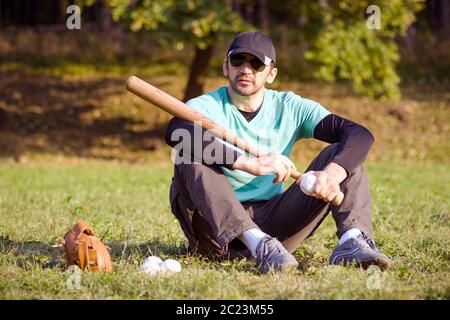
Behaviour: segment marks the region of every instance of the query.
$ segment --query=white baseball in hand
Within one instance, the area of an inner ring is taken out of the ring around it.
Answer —
[[[301,179],[300,187],[303,192],[308,195],[312,194],[316,180],[316,176],[314,174],[310,173],[309,174],[305,174]]]

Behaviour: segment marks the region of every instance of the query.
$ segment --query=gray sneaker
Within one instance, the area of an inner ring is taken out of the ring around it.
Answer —
[[[357,237],[349,239],[342,244],[337,246],[333,251],[332,255],[330,256],[329,263],[333,265],[348,265],[354,263],[359,267],[366,269],[371,265],[376,265],[383,270],[389,268],[392,262],[389,258],[378,250],[373,240],[362,234]]]
[[[256,259],[257,265],[261,272],[265,274],[271,271],[285,271],[293,268],[297,268],[299,264],[293,256],[284,247],[281,242],[276,239],[269,236],[265,236],[259,243],[256,249]]]

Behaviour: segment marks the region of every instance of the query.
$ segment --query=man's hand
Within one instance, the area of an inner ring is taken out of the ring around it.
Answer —
[[[283,155],[276,153],[271,152],[263,155],[258,158],[250,158],[243,155],[238,158],[235,162],[232,168],[244,171],[257,176],[269,174],[274,174],[277,176],[273,181],[274,185],[282,181],[286,182],[289,178],[292,170],[297,170],[294,163],[290,159]]]
[[[312,191],[310,195],[316,198],[321,199],[327,202],[331,202],[337,195],[340,192],[340,188],[339,184],[348,176],[346,170],[337,164],[332,162],[325,167],[323,171],[309,171],[309,173],[313,173],[316,177],[316,182]]]

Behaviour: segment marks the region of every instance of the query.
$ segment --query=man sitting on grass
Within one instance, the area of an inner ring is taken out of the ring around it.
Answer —
[[[301,97],[291,92],[280,92],[264,88],[265,84],[273,82],[277,74],[275,49],[270,38],[259,32],[245,32],[236,36],[230,46],[223,64],[224,75],[228,77],[230,86],[221,88],[190,100],[187,104],[260,150],[264,155],[258,158],[251,157],[229,144],[206,133],[193,123],[176,118],[171,119],[166,131],[166,143],[178,150],[170,192],[170,203],[172,211],[179,221],[182,229],[189,242],[190,251],[225,259],[232,259],[236,257],[254,257],[261,272],[282,271],[297,267],[298,263],[292,254],[301,242],[312,234],[330,211],[336,223],[339,241],[329,260],[330,264],[355,264],[365,268],[373,264],[385,269],[391,264],[390,259],[379,251],[372,239],[371,199],[367,180],[362,165],[374,140],[372,134],[362,126],[331,113],[318,103]],[[311,163],[306,170],[317,177],[312,196],[308,196],[300,190],[300,178],[285,191],[283,187],[296,165],[288,158],[296,141],[303,138],[313,138],[330,143]],[[339,207],[329,204],[341,190],[346,195]]]

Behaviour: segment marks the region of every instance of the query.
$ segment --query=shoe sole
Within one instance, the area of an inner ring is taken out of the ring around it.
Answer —
[[[366,260],[355,260],[347,261],[345,260],[339,263],[333,264],[336,265],[340,265],[347,266],[353,264],[351,263],[355,263],[356,267],[360,267],[364,269],[368,269],[370,266],[375,265],[379,267],[383,270],[387,269],[391,266],[391,262],[383,257],[379,257],[377,258]]]
[[[389,261],[382,257],[377,258],[363,261],[360,261],[356,264],[358,265],[364,269],[366,269],[373,265],[375,265],[379,267],[383,270],[389,269],[390,265],[391,265],[390,261]]]
[[[298,262],[296,263],[294,263],[287,265],[282,266],[280,271],[285,272],[293,269],[297,269],[299,265]]]
[[[282,265],[277,268],[271,267],[270,267],[268,271],[264,272],[265,271],[261,271],[261,273],[266,274],[271,273],[282,272],[286,272],[295,269],[297,269],[299,265],[298,262],[297,263],[287,264]]]

